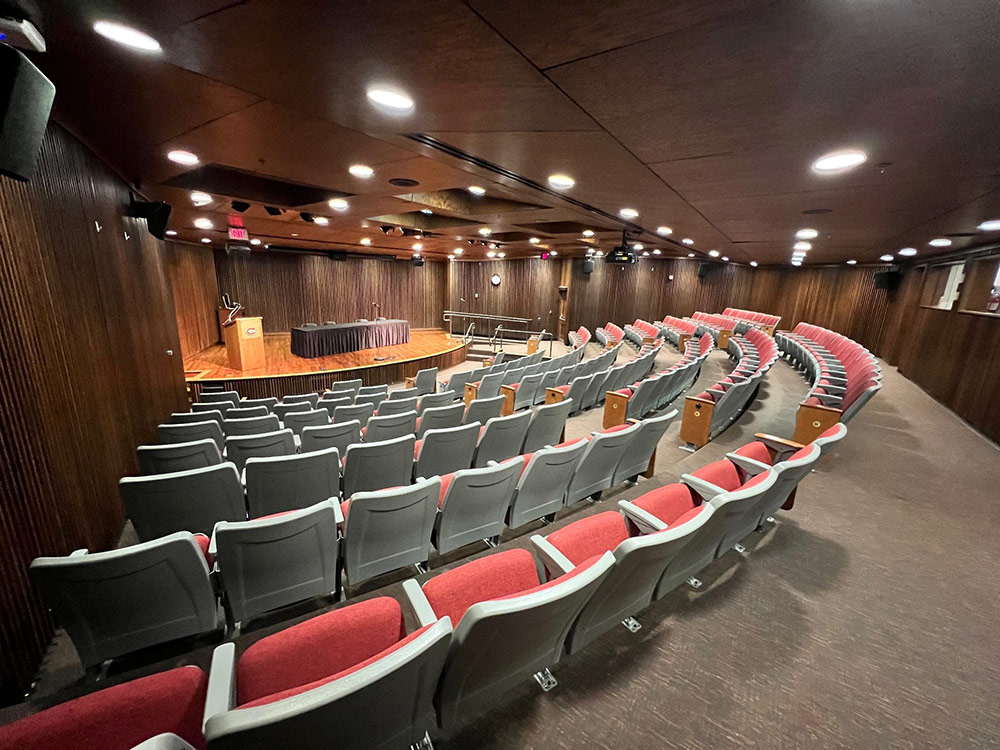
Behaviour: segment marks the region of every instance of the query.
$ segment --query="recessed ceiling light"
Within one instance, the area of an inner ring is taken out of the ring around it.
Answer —
[[[254,246],[258,246],[261,244],[261,240],[256,238],[250,240],[250,244]]]
[[[470,186],[466,189],[472,194],[477,196],[481,196],[485,194],[486,190],[479,186]]]
[[[131,48],[149,52],[157,52],[161,50],[160,44],[150,36],[133,28],[117,23],[102,20],[94,23],[93,28],[96,33],[108,39]]]
[[[994,219],[985,221],[979,224],[977,228],[981,231],[991,232],[992,231],[1000,231],[1000,219]]]
[[[457,247],[453,249],[454,256],[455,255],[460,255],[464,252],[464,248]]]
[[[478,233],[483,236],[488,236],[491,234],[491,230],[487,227],[483,227],[478,230]]]
[[[728,256],[722,256],[721,260],[725,262],[728,262],[729,260]]]
[[[603,251],[599,250],[595,253],[596,258],[597,257],[601,257],[604,255]]]
[[[847,260],[846,263],[849,265],[854,265],[858,262],[856,260],[852,259],[851,260]]]
[[[212,202],[212,197],[206,193],[198,191],[195,191],[190,194],[191,199],[195,206],[202,206]]]
[[[749,265],[754,268],[758,267],[758,262],[756,261],[750,261]]]
[[[171,236],[175,236],[177,235],[177,231],[173,230],[167,230],[165,235]]]
[[[450,261],[454,261],[455,259],[455,255],[448,255],[448,258]]]
[[[425,215],[432,215],[433,211],[430,209],[424,208],[426,209],[421,209],[421,213]]]
[[[863,152],[856,150],[844,150],[826,154],[815,161],[812,166],[813,170],[820,172],[835,172],[844,170],[858,166],[867,160],[867,155]]]
[[[505,258],[505,253],[503,252],[499,252],[498,254],[497,252],[497,257],[503,259],[501,258]]]
[[[651,254],[647,251],[645,251],[642,253],[643,257],[647,257]]]
[[[810,228],[804,228],[797,231],[795,235],[797,239],[803,240],[807,240],[814,239],[818,236],[818,231],[814,229]]]
[[[802,251],[796,251],[792,253],[792,259],[797,258],[801,259],[806,257],[806,253]]]
[[[357,164],[349,166],[349,173],[355,177],[367,179],[373,176],[374,172],[373,168],[366,165]]]
[[[486,253],[487,258],[493,258],[496,256],[496,252],[491,250]]]
[[[417,251],[422,250],[423,246],[422,243],[415,243],[412,245],[412,249]]]
[[[329,218],[322,216],[314,216],[314,222],[319,225],[323,226],[327,226],[329,223]]]
[[[206,230],[212,229],[213,225],[212,221],[206,218],[199,218],[194,221],[195,227]]]
[[[929,242],[930,245],[936,247],[946,247],[952,245],[952,240],[945,238],[936,238]]]
[[[682,238],[682,243],[686,245],[692,245],[694,244],[694,240],[689,238]]]
[[[719,257],[720,253],[716,250],[710,250],[708,254],[712,257]]]
[[[796,266],[800,266],[802,265],[802,261],[800,260],[792,260],[790,265]]]
[[[619,215],[627,219],[633,219],[638,217],[638,211],[632,208],[623,208],[619,210]]]
[[[917,248],[907,247],[899,250],[898,253],[899,255],[909,257],[914,256],[918,253]]]
[[[398,112],[405,112],[413,109],[414,105],[412,98],[397,89],[382,87],[371,87],[366,92],[368,99],[374,103]]]
[[[190,152],[182,150],[171,150],[167,155],[168,159],[176,163],[184,165],[192,165],[197,164],[199,160],[197,156]]]
[[[538,244],[540,243],[540,239],[536,237],[533,237],[529,238],[529,243],[532,244]]]
[[[586,254],[589,255],[594,254],[595,251],[593,247],[588,247],[586,250]]]
[[[298,233],[292,232],[291,235],[293,237],[297,237],[299,236]]]
[[[793,249],[797,251],[807,251],[812,249],[812,244],[808,242],[804,241],[800,241],[793,244]]]
[[[549,253],[550,256],[557,256],[558,254],[558,252],[554,250],[549,251]]]
[[[567,189],[573,187],[575,184],[575,180],[569,176],[564,174],[553,174],[548,177],[549,185],[557,189]]]
[[[891,254],[885,254],[881,256],[880,255],[880,260],[886,262],[892,261],[893,259],[893,255]]]
[[[688,256],[689,258],[693,258],[695,257],[695,253],[689,253]]]
[[[595,236],[595,232],[593,230],[587,229],[582,232],[582,235],[587,238],[591,238]]]
[[[333,209],[339,211],[343,211],[347,209],[349,205],[347,200],[343,198],[335,198],[328,201],[328,205]]]
[[[661,254],[661,250],[657,248],[652,251],[654,255],[659,255]]]
[[[671,227],[667,226],[659,226],[656,231],[660,236],[666,236],[671,235],[673,231]]]
[[[371,239],[367,237],[364,237],[360,239],[360,244],[367,246],[371,244]]]
[[[203,237],[202,239],[201,237],[201,242],[206,244],[211,243],[211,239],[207,237]]]
[[[644,249],[644,245],[640,243],[635,243],[632,248],[636,251],[640,251]]]

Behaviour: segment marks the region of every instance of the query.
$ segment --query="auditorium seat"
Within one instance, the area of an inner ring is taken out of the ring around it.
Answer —
[[[190,532],[179,532],[150,541],[106,552],[91,553],[81,549],[65,557],[38,557],[31,563],[30,572],[35,589],[63,627],[76,648],[85,668],[95,667],[105,661],[148,647],[214,630],[219,627],[216,599],[204,551]]]
[[[476,450],[473,464],[474,468],[485,466],[489,460],[501,461],[519,454],[523,445],[531,419],[530,412],[526,411],[503,417],[495,417],[488,420],[482,430]]]
[[[761,528],[766,521],[773,518],[779,509],[792,507],[787,504],[799,484],[811,471],[823,454],[819,443],[815,442],[773,464],[773,470],[777,477],[774,487],[760,501],[757,507],[751,510],[745,524],[748,530],[743,536],[751,530]],[[733,461],[746,476],[754,476],[769,470],[765,465],[747,461],[740,456],[730,453],[726,458]],[[740,540],[735,538],[734,543]]]
[[[366,442],[376,442],[388,440],[407,435],[415,434],[417,414],[414,409],[406,412],[384,416],[371,416],[362,432],[362,439]]]
[[[389,392],[388,399],[393,401],[403,399],[418,398],[421,394],[418,388],[402,388]]]
[[[488,399],[496,397],[500,395],[500,388],[503,382],[504,372],[494,372],[483,376],[479,381],[466,383],[465,400],[468,403],[474,399]]]
[[[388,396],[388,385],[384,384],[377,384],[379,385],[365,386],[359,386],[358,391],[358,395],[377,395]]]
[[[540,449],[532,454],[523,456],[525,467],[518,481],[511,503],[508,524],[511,528],[517,528],[531,521],[546,517],[551,520],[557,511],[562,508],[570,481],[587,444],[586,440],[581,439],[561,445]]]
[[[416,443],[415,454],[414,477],[422,477],[441,476],[470,467],[476,448],[481,425],[477,422],[448,428],[427,430]]]
[[[302,432],[306,427],[317,426],[324,426],[331,423],[330,413],[325,409],[312,409],[307,411],[301,411],[291,412],[285,415],[283,422],[284,427],[292,430],[295,437],[296,445],[300,445]]]
[[[126,514],[132,520],[139,541],[147,541],[179,531],[185,531],[210,535],[216,522],[224,520],[244,520],[246,516],[243,488],[235,465],[227,462],[215,466],[147,476],[121,478],[119,488]]]
[[[242,522],[221,522],[216,526],[212,539],[212,550],[221,582],[230,619],[230,635],[237,633],[241,624],[268,611],[320,596],[332,596],[335,600],[339,591],[338,564],[338,524],[340,520],[339,505],[336,499],[306,504],[299,509]]]
[[[419,399],[417,409],[418,415],[422,415],[427,409],[447,406],[451,406],[459,395],[452,391],[444,391],[442,392],[423,394]]]
[[[417,396],[433,393],[437,390],[437,383],[438,367],[420,369],[414,377],[406,377],[405,384],[407,388],[414,387],[417,391]]]
[[[444,391],[450,391],[456,393],[456,398],[461,397],[464,393],[464,388],[466,384],[475,375],[479,373],[475,370],[463,370],[454,373],[445,381],[440,384],[439,390]]]
[[[605,552],[613,553],[615,560],[614,566],[577,617],[566,641],[566,652],[571,655],[582,649],[603,633],[621,623],[634,633],[641,628],[635,617],[651,603],[657,585],[667,567],[700,527],[700,521],[693,519],[653,533],[642,535],[634,527],[630,530],[621,513],[610,511],[579,520],[546,536],[532,535],[531,540],[536,555],[543,563],[551,580],[570,573],[578,566]]]
[[[374,413],[375,406],[370,403],[364,403],[348,406],[337,406],[332,415],[332,423],[343,423],[356,420],[365,425]]]
[[[243,406],[244,402],[240,402],[240,406],[229,409],[224,417],[229,420],[236,419],[245,419],[257,417],[265,417],[271,412],[264,406],[257,406],[247,407]]]
[[[595,434],[588,440],[569,485],[565,502],[567,506],[589,497],[599,499],[604,490],[612,486],[615,470],[625,454],[630,448],[632,440],[639,433],[640,425],[632,424],[608,429]]]
[[[277,398],[261,398],[259,399],[244,399],[239,402],[239,408],[245,408],[259,406],[263,406],[267,409],[269,413],[273,413],[275,407],[279,402]]]
[[[172,734],[163,750],[204,750],[205,742],[201,732],[208,677],[199,667],[188,665],[150,675],[102,689],[56,705],[0,728],[0,747],[12,750],[69,750],[88,748],[104,750],[132,750],[151,738]]]
[[[477,398],[467,402],[467,406],[463,419],[463,423],[479,422],[484,425],[489,419],[500,416],[503,406],[505,400],[503,396],[498,395],[490,398]]]
[[[338,498],[340,486],[340,460],[337,448],[327,448],[321,450],[286,456],[251,458],[246,462],[245,481],[248,512],[252,519],[307,507],[324,500]]]
[[[139,446],[137,450],[140,473],[146,475],[166,473],[207,467],[222,463],[222,457],[216,442],[210,438],[195,441],[162,445]]]
[[[317,408],[325,409],[332,415],[335,409],[341,406],[349,406],[353,404],[354,400],[354,395],[334,395],[326,392],[319,400],[317,404]]]
[[[343,470],[342,489],[344,498],[350,498],[354,493],[410,484],[415,444],[415,437],[410,435],[391,440],[379,442],[352,444],[347,448],[343,461]]]
[[[208,412],[213,414],[217,412],[223,415],[229,410],[236,407],[230,401],[226,400],[225,401],[207,402],[203,403],[197,401],[192,403],[191,408],[192,413]]]
[[[573,572],[548,583],[541,583],[534,557],[525,549],[512,549],[483,557],[429,579],[422,588],[412,579],[404,582],[404,589],[421,625],[427,626],[444,617],[455,624],[455,636],[438,689],[437,702],[440,727],[449,734],[469,719],[507,699],[517,684],[534,676],[545,691],[557,684],[548,669],[559,662],[567,635],[577,615],[611,569],[615,559],[609,552],[596,557]]]
[[[162,424],[157,426],[157,436],[160,444],[183,443],[206,439],[212,439],[222,452],[224,445],[224,438],[222,429],[218,422],[210,420],[208,421],[187,423],[183,424]]]
[[[365,405],[370,405],[374,411],[389,397],[384,393],[374,393],[366,394],[360,393],[354,398],[354,403],[356,406]]]
[[[651,417],[638,421],[639,431],[634,435],[628,451],[623,455],[612,477],[612,486],[627,481],[635,483],[640,475],[652,476],[653,466],[658,443],[679,413],[675,409],[664,414]]]
[[[533,405],[543,377],[542,373],[525,376],[517,382],[512,383],[508,385],[504,385],[501,389],[508,389],[513,391],[512,406],[512,411],[517,411]]]
[[[422,438],[429,429],[444,429],[461,425],[466,408],[464,404],[450,401],[448,405],[428,408],[417,418],[417,438]]]
[[[319,397],[318,393],[312,393],[298,394],[284,395],[280,403],[286,404],[304,402],[308,402],[312,408],[315,408],[318,402]]]
[[[329,392],[336,393],[344,391],[359,391],[363,386],[363,382],[360,378],[356,379],[334,382],[330,387]]]
[[[287,403],[278,403],[273,410],[274,414],[278,416],[279,419],[283,424],[288,414],[307,411],[311,411],[312,407],[310,403],[306,401]]]
[[[392,400],[383,401],[375,411],[373,416],[389,416],[406,412],[411,411],[417,412],[418,402],[417,396],[404,399]]]
[[[239,404],[240,398],[239,394],[235,391],[222,391],[220,392],[202,392],[199,397],[199,401],[203,403],[229,403],[233,408]]]
[[[283,456],[293,454],[295,450],[294,435],[290,429],[283,429],[265,433],[251,435],[227,437],[225,443],[227,460],[231,461],[242,475],[247,459],[253,457],[260,457]]]
[[[177,413],[172,413],[167,423],[174,424],[184,424],[208,421],[215,421],[221,426],[223,423],[223,415],[221,411],[215,410],[209,411],[197,411]]]
[[[466,545],[482,540],[486,541],[492,546],[496,545],[505,525],[506,516],[515,487],[524,465],[524,459],[519,456],[502,463],[491,462],[488,466],[472,469],[467,468],[441,476],[441,493],[432,541],[439,554],[445,554]]]
[[[452,626],[446,618],[407,634],[401,606],[390,597],[378,597],[324,613],[255,642],[237,660],[235,643],[218,646],[212,657],[211,689],[206,705],[204,730],[210,750],[264,750],[337,746],[345,748],[405,748],[421,742],[434,722],[432,701],[449,648]]]
[[[531,453],[547,445],[554,445],[562,442],[566,421],[573,407],[573,400],[564,400],[560,402],[540,406],[534,411],[521,449],[521,453]]]
[[[300,452],[305,453],[322,450],[329,448],[336,448],[341,456],[345,456],[347,447],[352,444],[361,443],[361,422],[357,419],[344,422],[335,422],[329,425],[306,427],[302,430]]]
[[[281,430],[281,425],[277,416],[273,414],[248,418],[229,418],[232,413],[239,410],[230,410],[223,423],[223,432],[226,437],[256,435]],[[309,412],[301,412],[304,414]]]
[[[413,484],[372,491],[355,492],[342,505],[344,519],[343,550],[344,568],[349,584],[355,585],[374,577],[407,566],[426,567],[430,552],[430,542],[441,491],[440,477],[419,480]]]

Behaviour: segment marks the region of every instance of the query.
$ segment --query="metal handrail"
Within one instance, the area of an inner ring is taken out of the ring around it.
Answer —
[[[468,325],[464,339],[467,343],[472,340],[474,336],[475,326],[475,320]]]
[[[549,353],[551,358],[554,337],[552,333],[543,328],[541,331],[534,331],[530,330],[505,328],[501,325],[498,325],[490,341],[494,353],[496,353],[496,340],[499,336],[501,347],[502,348],[504,341],[503,332],[527,334],[529,338],[536,335],[539,337],[539,342],[543,342],[547,339],[549,342]]]
[[[496,321],[520,323],[529,323],[533,320],[530,318],[522,318],[511,316],[505,316],[477,313],[473,313],[449,310],[443,311],[443,320],[450,323],[453,317],[462,318],[473,318],[492,321]]]

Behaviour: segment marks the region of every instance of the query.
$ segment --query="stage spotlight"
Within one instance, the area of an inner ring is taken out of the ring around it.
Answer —
[[[250,203],[242,201],[238,201],[234,200],[231,204],[232,209],[237,212],[242,213],[248,210],[250,206]]]
[[[272,216],[279,216],[283,213],[282,209],[271,206],[264,206],[266,213]]]
[[[314,220],[313,214],[306,212],[300,212],[300,216],[302,220],[308,223],[312,223]]]

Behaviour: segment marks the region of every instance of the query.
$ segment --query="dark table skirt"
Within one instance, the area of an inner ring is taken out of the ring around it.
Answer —
[[[300,357],[313,358],[378,347],[407,343],[409,339],[409,322],[404,320],[386,320],[370,322],[302,327],[293,328],[291,332],[291,352]]]

